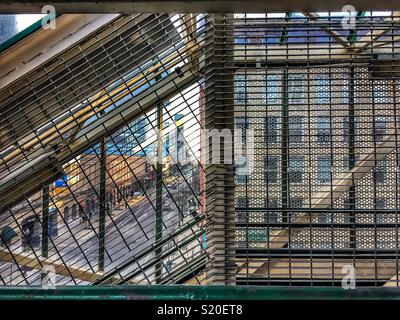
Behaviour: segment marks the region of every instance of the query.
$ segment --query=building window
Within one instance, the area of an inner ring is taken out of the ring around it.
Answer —
[[[375,199],[375,210],[382,210],[386,209],[386,199],[384,198],[380,198],[380,197]],[[379,223],[383,223],[387,222],[386,215],[386,213],[378,212],[376,212],[376,222]]]
[[[297,117],[289,117],[288,121],[289,133],[289,143],[302,143],[304,139],[304,117],[300,117],[296,116]]]
[[[247,208],[249,203],[249,201],[247,197],[238,197],[236,200],[236,207],[239,208]]]
[[[349,143],[350,139],[350,125],[349,121],[350,121],[349,117],[344,117],[343,120],[343,139],[345,143]]]
[[[236,213],[238,223],[247,223],[248,221],[248,213],[245,211],[237,210]],[[236,199],[236,207],[239,208],[248,208],[249,201],[247,197],[239,197],[237,198]]]
[[[305,104],[306,102],[306,75],[302,74],[289,74],[288,79],[288,100],[289,104]]]
[[[265,139],[266,143],[277,143],[278,141],[278,127],[277,129],[278,123],[278,117],[274,116],[268,116],[265,121]]]
[[[276,211],[267,210],[269,211],[265,212],[264,218],[264,222],[267,223],[278,223],[278,212]],[[265,208],[268,209],[277,209],[278,207],[278,199],[274,198],[266,198],[265,201]]]
[[[299,209],[303,207],[303,198],[299,197],[291,197],[289,200],[289,208],[292,209]]]
[[[351,197],[347,197],[343,199],[343,209],[349,211],[354,209],[355,207],[354,199],[350,198]],[[350,223],[350,219],[351,213],[349,212],[344,212],[344,223]]]
[[[374,179],[375,183],[382,183],[385,181],[386,171],[386,161],[384,160],[380,160],[382,161],[379,161],[374,169]]]
[[[331,180],[331,161],[330,157],[324,157],[319,157],[317,161],[317,179],[319,183],[329,183]]]
[[[267,75],[266,76],[266,91],[267,103],[268,105],[272,105],[281,104],[281,99],[282,95],[281,88],[281,83],[280,76],[275,74],[269,74]]]
[[[344,117],[343,120],[343,140],[345,143],[349,143],[350,141],[350,117]],[[354,117],[354,121],[353,126],[354,126],[353,131],[354,129],[354,134],[353,138],[355,141],[355,139],[358,134],[358,124],[357,117]]]
[[[349,80],[347,79],[342,79],[342,84],[340,92],[343,105],[344,104],[349,104],[350,100],[350,91]]]
[[[296,183],[301,183],[303,179],[304,165],[304,157],[302,156],[290,156],[289,161],[288,172],[289,182]]]
[[[276,156],[266,156],[264,159],[264,165],[265,179],[267,183],[273,183],[277,182],[278,174],[278,157]]]
[[[332,216],[331,212],[322,212],[321,214],[320,212],[319,219],[319,223],[325,223],[323,224],[330,223],[332,222]]]
[[[237,137],[240,137],[242,144],[245,145],[246,143],[246,139],[247,129],[249,128],[247,118],[243,117],[239,117],[235,118],[237,132],[234,134],[239,136]]]
[[[246,76],[244,75],[236,75],[235,78],[235,100],[237,104],[245,104],[247,103],[246,84]]]
[[[235,176],[237,185],[238,184],[243,184],[247,182],[248,175],[246,174],[247,170],[246,171],[247,164],[246,157],[241,156],[241,158],[239,164],[236,165],[236,174]]]
[[[248,223],[247,214],[247,212],[245,211],[237,211],[236,214],[237,218],[237,222],[240,223]]]
[[[375,199],[375,209],[377,210],[381,210],[386,209],[386,199],[384,198],[379,198],[379,197]]]
[[[391,101],[388,90],[388,86],[383,84],[383,82],[377,83],[375,81],[373,93],[374,103],[378,104],[381,103],[391,103]]]
[[[378,142],[382,140],[386,133],[387,129],[387,125],[388,121],[387,122],[387,117],[383,116],[377,116],[376,118],[375,116],[374,127],[374,141]]]
[[[330,118],[328,117],[317,117],[317,141],[320,143],[327,143],[331,141],[331,137]]]
[[[316,97],[316,103],[319,104],[329,104],[330,102],[330,80],[328,76],[319,76],[316,80],[316,93],[315,91]]]

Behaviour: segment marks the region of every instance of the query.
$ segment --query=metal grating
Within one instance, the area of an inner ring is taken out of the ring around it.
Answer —
[[[361,12],[356,15],[356,29],[345,29],[338,13],[319,13],[176,15],[122,15],[102,29],[0,92],[1,131],[0,164],[0,221],[2,244],[0,251],[0,280],[3,285],[33,285],[42,283],[47,271],[56,274],[56,285],[87,284],[158,284],[179,283],[194,284],[340,286],[344,277],[343,267],[354,267],[358,286],[398,285],[398,191],[400,174],[397,146],[397,103],[399,56],[399,12]],[[215,162],[206,151],[218,149],[202,129],[231,132],[235,151],[233,163],[226,142],[218,142],[220,162]]]
[[[236,252],[238,264],[237,283],[242,284],[281,285],[340,285],[347,272],[341,268],[348,266],[355,268],[356,284],[360,286],[376,286],[387,285],[398,277],[398,202],[399,170],[397,158],[397,99],[395,94],[398,84],[398,13],[365,13],[358,15],[356,29],[348,31],[342,28],[342,16],[292,13],[277,17],[273,15],[240,15],[234,20],[235,40],[235,58],[238,66],[235,70],[235,114],[236,128],[250,130],[254,136],[254,154],[249,175],[236,175]]]
[[[204,169],[200,163],[200,137],[201,117],[199,111],[200,87],[204,81],[198,72],[204,36],[205,17],[190,15],[130,15],[119,17],[109,25],[81,42],[77,47],[71,48],[2,92],[1,111],[2,116],[1,133],[1,237],[2,241],[0,278],[3,285],[38,285],[48,273],[55,275],[55,285],[86,284],[125,284],[182,283],[193,278],[205,264],[204,232],[206,225],[200,204],[204,192],[199,185]]]

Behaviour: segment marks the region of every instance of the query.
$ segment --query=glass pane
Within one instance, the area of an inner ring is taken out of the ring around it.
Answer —
[[[20,14],[16,15],[0,15],[0,45],[13,37],[24,30],[28,28],[45,16],[41,14]]]

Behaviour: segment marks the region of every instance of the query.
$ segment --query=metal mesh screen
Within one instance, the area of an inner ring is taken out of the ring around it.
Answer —
[[[356,284],[362,286],[398,285],[398,191],[400,175],[397,147],[397,101],[399,61],[399,12],[354,12],[354,26],[349,28],[342,13],[299,13],[180,15],[157,14],[121,15],[107,25],[0,91],[0,237],[0,283],[4,285],[37,285],[53,273],[57,285],[90,284],[204,284],[340,286],[348,270],[354,268]],[[214,130],[227,138],[215,144],[207,130]],[[219,162],[214,162],[208,153],[220,148]]]
[[[347,272],[343,267],[354,267],[357,285],[374,286],[393,284],[398,274],[398,196],[399,169],[397,158],[397,89],[398,13],[364,13],[357,14],[355,30],[345,30],[342,23],[343,16],[332,14],[284,14],[279,17],[272,15],[240,15],[234,20],[235,40],[235,58],[238,66],[235,70],[235,120],[237,129],[252,130],[254,137],[254,153],[251,173],[247,175],[236,175],[236,249],[238,265],[237,281],[241,284],[286,285],[340,285]]]
[[[143,15],[120,15],[107,26],[84,39],[76,46],[69,49],[2,91],[1,109],[1,226],[0,279],[3,285],[36,285],[51,276],[55,285],[86,284],[140,284],[197,282],[195,277],[204,266],[205,253],[204,232],[206,226],[202,206],[204,195],[204,169],[200,163],[200,135],[201,119],[199,104],[203,80],[199,72],[206,20],[204,16],[188,15]]]

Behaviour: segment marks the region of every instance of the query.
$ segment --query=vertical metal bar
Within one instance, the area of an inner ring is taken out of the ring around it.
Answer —
[[[100,197],[99,220],[99,228],[98,235],[99,233],[98,248],[98,270],[103,272],[104,268],[105,241],[105,228],[106,206],[106,168],[107,162],[106,164],[107,159],[106,152],[106,138],[102,138],[100,145],[100,192],[99,197]]]
[[[162,187],[163,183],[162,170],[162,147],[163,145],[162,141],[163,119],[163,106],[161,103],[157,105],[157,153],[156,176],[156,210],[155,233],[155,243],[157,243],[161,240],[162,236],[163,221],[162,210]],[[159,246],[155,251],[155,260],[158,261],[155,267],[155,282],[160,284],[162,273],[162,263],[161,258],[162,250],[162,246]]]
[[[232,285],[236,284],[235,275],[236,271],[235,256],[235,204],[234,200],[235,194],[234,166],[231,159],[225,158],[224,150],[226,141],[218,140],[219,148],[208,141],[206,143],[211,151],[220,150],[220,163],[209,162],[206,168],[206,182],[207,220],[211,225],[208,231],[207,237],[210,241],[207,246],[210,257],[207,279],[209,283],[217,284]],[[205,71],[206,87],[206,130],[217,129],[219,133],[226,128],[233,134],[234,113],[233,109],[234,101],[233,97],[234,87],[233,73],[234,68],[233,61],[233,14],[212,14],[211,19],[211,28],[206,29],[206,67]],[[227,142],[231,144],[232,156],[234,154],[232,141]],[[209,160],[211,155],[207,155]]]
[[[351,66],[350,70],[349,97],[349,115],[348,119],[349,131],[349,167],[349,171],[354,168],[356,160],[355,157],[355,109],[354,102],[355,104],[354,95],[355,84],[354,79],[354,66]],[[349,221],[351,225],[350,234],[350,247],[354,249],[356,248],[356,231],[355,224],[356,226],[355,209],[355,186],[353,182],[349,190],[349,208],[351,211],[349,217]]]
[[[42,255],[44,258],[48,258],[48,239],[49,217],[49,185],[47,185],[43,187],[42,192],[42,247]]]
[[[285,67],[283,73],[283,99],[281,115],[282,119],[282,126],[281,139],[282,143],[281,150],[281,175],[282,187],[281,191],[282,203],[282,208],[284,209],[282,213],[282,222],[285,223],[289,222],[288,215],[289,217],[288,206],[288,195],[289,191],[288,172],[288,161],[289,163],[288,148],[289,131],[288,124],[288,118],[289,114],[288,109],[288,69],[289,68]]]

